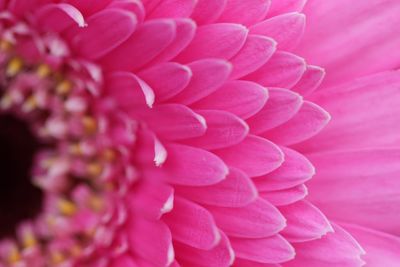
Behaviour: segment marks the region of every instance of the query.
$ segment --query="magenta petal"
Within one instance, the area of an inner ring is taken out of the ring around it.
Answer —
[[[101,62],[103,66],[107,66],[109,70],[135,70],[143,66],[148,63],[158,55],[174,40],[176,28],[175,23],[171,20],[152,20],[141,25],[131,37],[111,52],[102,58]],[[155,31],[159,34],[154,34]]]
[[[307,17],[307,27],[303,38],[297,50],[300,55],[304,57],[311,63],[327,69],[327,76],[324,82],[325,85],[335,85],[363,76],[379,72],[398,68],[400,63],[400,53],[393,53],[400,45],[400,27],[396,27],[400,22],[400,3],[396,0],[368,0],[350,4],[347,0],[330,1],[326,3],[322,1],[310,0],[303,11]]]
[[[298,82],[299,82],[303,75],[306,70],[306,64],[303,58],[301,58],[291,53],[278,51],[272,57],[267,63],[256,71],[252,73],[244,78],[255,81],[265,86],[273,87],[290,88],[294,86]]]
[[[246,205],[255,200],[258,194],[257,190],[250,178],[241,171],[231,168],[225,179],[218,183],[208,186],[195,187],[181,186],[175,186],[177,194],[183,196],[188,199],[204,204],[207,204],[215,206],[230,207],[241,207]]]
[[[196,30],[196,24],[190,19],[183,18],[174,20],[176,29],[175,32],[175,37],[173,41],[160,53],[147,65],[158,64],[156,63],[166,62],[174,58],[182,51],[187,47],[194,37]]]
[[[241,48],[245,42],[248,32],[246,28],[240,24],[224,23],[219,23],[215,24],[211,24],[199,27],[193,40],[190,44],[176,59],[177,61],[186,63],[204,58],[213,58],[228,59],[235,55]]]
[[[270,173],[263,176],[254,178],[253,180],[259,191],[268,191],[279,190],[289,188],[303,183],[310,179],[315,173],[315,169],[311,163],[306,157],[299,153],[294,150],[285,147],[281,147],[285,159],[282,165],[277,169]]]
[[[286,221],[277,208],[265,200],[259,198],[246,206],[234,208],[230,207],[224,207],[208,206],[207,208],[212,214],[218,225],[227,235],[231,236],[247,238],[259,238],[268,237],[276,234],[286,226]]]
[[[84,1],[80,0],[65,0],[62,2],[66,2],[74,6],[78,9],[86,16],[88,16],[107,7],[110,2],[112,2],[112,0],[88,0]],[[27,0],[25,1],[29,1],[31,0]]]
[[[220,242],[213,248],[209,250],[200,250],[183,244],[179,242],[174,243],[175,248],[180,252],[177,257],[180,263],[185,264],[184,266],[199,267],[212,267],[231,266],[235,258],[234,252],[230,244],[228,239],[223,232],[220,232],[221,236]]]
[[[245,122],[231,113],[223,111],[209,110],[200,110],[195,111],[200,115],[206,120],[207,124],[207,128],[204,135],[183,141],[184,143],[210,150],[215,149],[219,149],[235,145],[239,143],[244,140],[248,133],[249,128]]]
[[[366,263],[365,267],[395,266],[399,265],[400,260],[400,238],[383,232],[379,232],[374,230],[361,227],[356,225],[352,225],[344,224],[343,227],[351,233],[360,243],[366,251],[366,254],[362,258]]]
[[[245,1],[241,0],[228,0],[224,11],[219,18],[218,21],[225,22],[233,22],[242,24],[246,26],[249,26],[260,21],[265,18],[269,8],[270,4],[270,0],[249,0]]]
[[[72,47],[82,55],[90,59],[97,59],[112,51],[115,48],[128,39],[135,30],[137,22],[136,17],[130,13],[120,9],[108,9],[91,16],[86,23],[91,26],[78,29],[73,31],[71,41]],[[95,38],[96,42],[92,42]]]
[[[399,178],[400,172],[400,149],[364,149],[359,151],[334,152],[314,154],[309,155],[311,161],[315,164],[317,171],[315,178],[310,181],[310,200],[317,204],[320,209],[330,217],[338,220],[342,220],[395,234],[400,234],[400,201],[398,192],[400,187],[400,182]]]
[[[187,67],[177,63],[170,62],[158,64],[148,69],[141,71],[138,75],[148,84],[152,87],[155,93],[157,102],[164,101],[174,96],[180,92],[189,84],[192,74],[191,70]]]
[[[151,109],[147,110],[142,114],[137,116],[141,119],[147,121],[148,126],[160,137],[170,140],[178,140],[202,136],[206,132],[207,126],[205,119],[200,115],[194,112],[189,108],[184,105],[176,104],[161,104],[163,105],[158,105]]]
[[[304,96],[308,95],[318,88],[325,76],[325,70],[317,66],[308,65],[306,70],[301,79],[293,88],[292,86],[292,90]]]
[[[330,120],[331,116],[327,112],[317,105],[311,102],[305,101],[297,114],[291,119],[287,122],[263,134],[267,138],[282,145],[289,145],[297,143],[306,140],[315,135],[319,132],[327,125]]]
[[[265,238],[257,239],[248,239],[242,238],[230,237],[231,243],[237,257],[257,262],[264,263],[280,263],[285,262],[294,258],[295,252],[293,248],[288,241],[286,241],[283,237],[279,235],[274,236]]]
[[[154,222],[135,217],[135,220],[130,223],[127,227],[127,232],[130,246],[132,249],[132,253],[137,254],[157,266],[167,266],[173,261],[174,253],[172,243],[172,239],[170,230],[163,222],[159,221]],[[140,250],[134,249],[138,247],[142,248]],[[157,243],[153,241],[157,239]]]
[[[298,243],[294,244],[296,251],[296,258],[289,262],[285,263],[285,267],[301,267],[305,266],[316,267],[335,267],[339,266],[350,267],[360,267],[364,265],[361,257],[365,252],[352,236],[337,225],[333,224],[334,232],[326,235],[319,239],[308,242]]]
[[[369,147],[391,147],[400,145],[400,125],[399,121],[400,111],[400,71],[388,71],[358,79],[340,86],[328,88],[315,93],[311,97],[311,99],[326,109],[332,116],[332,120],[323,131],[310,141],[306,141],[299,146],[304,151],[340,150],[357,149]]]
[[[131,192],[127,195],[128,207],[132,212],[137,212],[152,220],[160,219],[163,214],[168,212],[172,210],[173,205],[174,193],[174,189],[170,186],[166,184],[162,184],[158,182],[148,181],[143,181]]]
[[[286,89],[274,88],[269,88],[269,97],[267,102],[263,108],[256,114],[247,120],[248,125],[249,124],[251,132],[255,134],[259,134],[276,127],[286,122],[294,116],[300,109],[303,103],[302,97],[298,94]]]
[[[131,256],[127,255],[122,255],[112,260],[111,264],[110,262],[110,267],[138,267],[138,266],[135,262]]]
[[[245,119],[257,113],[265,104],[268,98],[268,90],[258,84],[253,82],[237,80],[238,81],[233,81],[227,82],[211,94],[199,101],[193,104],[193,107],[199,109],[213,109],[227,111]]]
[[[183,103],[188,105],[212,93],[226,81],[231,71],[231,65],[227,61],[216,59],[205,59],[196,61],[189,64],[188,66],[191,70],[192,74],[192,78],[189,84],[181,93],[174,97],[172,101],[177,102]]]
[[[62,4],[52,4],[46,5],[36,11],[35,15],[37,22],[38,26],[45,31],[51,31],[60,32],[75,24],[80,27],[85,27],[85,21],[83,16],[78,9],[73,6],[66,4],[60,3]]]
[[[216,150],[215,153],[221,157],[225,161],[227,165],[243,170],[248,176],[259,176],[270,172],[278,168],[284,162],[284,155],[278,146],[263,138],[257,136],[249,135],[245,140],[238,144],[224,149]]]
[[[251,34],[247,38],[245,43],[239,52],[232,58],[230,60],[233,66],[233,70],[231,74],[230,79],[236,79],[244,76],[255,71],[260,67],[266,63],[271,57],[276,50],[276,42],[272,39],[264,36]]]
[[[297,12],[288,13],[274,17],[259,23],[255,25],[250,28],[250,33],[262,35],[270,37],[277,41],[279,49],[288,51],[296,46],[300,40],[304,32],[305,26],[305,15]]]
[[[264,199],[265,199],[271,203],[276,206],[282,206],[289,205],[304,199],[307,195],[308,194],[308,190],[306,186],[304,184],[300,184],[300,185],[291,188],[281,189],[283,190],[263,191],[259,192],[260,197]]]
[[[174,209],[169,213],[164,215],[163,219],[169,227],[172,233],[173,239],[195,248],[209,250],[219,243],[221,236],[212,216],[206,209],[198,205],[183,198],[176,197],[174,201]]]
[[[178,0],[163,0],[148,14],[147,19],[164,18],[177,18],[188,17],[193,11],[197,0],[188,0],[184,1]]]
[[[120,9],[129,11],[136,15],[137,21],[140,23],[142,23],[145,17],[145,12],[144,7],[141,1],[135,0],[121,0],[117,1],[112,1],[108,7],[111,8],[118,8]]]
[[[192,15],[192,17],[196,22],[199,25],[212,22],[216,20],[220,15],[223,11],[226,5],[227,1],[228,0],[198,0],[197,3],[196,7]]]
[[[287,220],[287,226],[280,233],[289,241],[293,243],[300,242],[306,242],[312,240],[318,239],[329,232],[333,232],[333,229],[329,221],[321,211],[310,203],[303,200],[287,206],[283,206],[279,208],[283,215]]]
[[[228,173],[228,169],[222,160],[213,154],[207,151],[189,146],[179,145],[171,145],[173,144],[167,146],[168,158],[166,162],[162,167],[163,172],[168,175],[166,179],[173,184],[187,185],[191,186],[216,184],[224,179]]]
[[[302,11],[305,4],[306,4],[307,0],[271,0],[271,6],[268,13],[268,17],[271,17],[290,12],[298,12]]]

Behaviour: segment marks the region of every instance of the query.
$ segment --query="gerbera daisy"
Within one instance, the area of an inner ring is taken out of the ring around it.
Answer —
[[[398,57],[382,58],[399,40],[385,41],[400,30],[378,26],[371,34],[369,24],[395,23],[400,6],[397,1],[370,0],[360,3],[310,1],[303,11],[306,1],[285,0],[30,0],[0,0],[0,139],[1,143],[0,266],[130,267],[317,266],[373,266],[380,255],[386,255],[387,265],[397,264],[395,244],[400,242],[388,233],[394,233],[397,226],[395,207],[384,213],[391,222],[382,221],[376,214],[395,202],[389,198],[382,206],[383,196],[396,195],[395,182],[397,150],[391,148],[399,140],[392,129],[396,118],[381,119],[398,109],[397,94],[400,80],[397,72],[387,72],[351,82],[353,78],[397,67]],[[377,48],[363,59],[376,65],[364,67],[356,60],[345,65],[343,61],[357,58],[369,47]],[[368,196],[369,209],[374,217],[367,217],[360,203]],[[304,199],[308,192],[305,183],[316,173],[316,179],[310,183],[311,192],[308,200]],[[364,113],[372,103],[377,107],[374,112]],[[385,181],[372,188],[383,173]],[[312,203],[316,203],[335,223],[331,221]],[[385,133],[377,139],[376,126]],[[368,230],[350,223],[356,223],[376,230]],[[319,90],[326,72],[319,65],[327,69],[327,77]],[[343,51],[336,57],[331,51]],[[364,36],[360,45],[357,36]]]

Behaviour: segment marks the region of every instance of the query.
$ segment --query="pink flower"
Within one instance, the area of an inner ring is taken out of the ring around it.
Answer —
[[[183,266],[198,267],[250,266],[277,267],[318,267],[397,266],[400,261],[398,178],[398,125],[400,76],[396,69],[400,62],[398,28],[400,5],[396,0],[345,1],[297,0],[34,0],[0,0],[0,169],[2,176],[0,187],[0,266],[119,267]]]

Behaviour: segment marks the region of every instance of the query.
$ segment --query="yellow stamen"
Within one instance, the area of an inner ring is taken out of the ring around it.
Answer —
[[[59,200],[58,205],[59,210],[62,214],[67,216],[71,216],[75,214],[77,210],[77,206],[72,202],[68,200],[64,199],[60,199],[62,200]]]
[[[92,177],[97,177],[102,173],[103,169],[102,165],[98,162],[94,161],[87,165],[87,173]]]
[[[46,64],[40,64],[37,69],[37,74],[41,77],[43,78],[49,76],[51,72],[51,68]]]
[[[102,157],[105,161],[112,162],[115,160],[117,155],[116,156],[116,151],[112,149],[109,148],[105,149],[102,153]]]
[[[86,133],[89,134],[94,134],[97,130],[97,120],[90,116],[86,116],[82,118],[82,123]]]
[[[38,103],[36,97],[34,96],[30,96],[25,102],[23,105],[23,109],[25,112],[29,112],[33,110],[38,107]]]
[[[0,101],[0,105],[1,109],[6,109],[10,108],[13,102],[12,98],[9,94],[5,94],[1,100]]]
[[[104,202],[100,197],[96,196],[91,196],[89,200],[89,204],[90,208],[97,212],[99,212],[103,210],[104,206]]]
[[[12,264],[19,262],[21,259],[21,255],[18,249],[16,247],[14,248],[10,251],[10,253],[8,257],[8,261],[11,265]]]
[[[23,244],[24,248],[29,248],[34,247],[37,243],[37,241],[35,237],[32,233],[28,233],[24,236],[23,240]]]
[[[69,149],[71,154],[77,156],[83,155],[82,154],[82,149],[80,144],[79,143],[75,143],[70,145],[70,149]]]
[[[57,85],[56,90],[57,94],[62,95],[66,95],[70,93],[72,89],[72,84],[71,82],[67,80],[63,80]]]
[[[0,40],[0,49],[4,51],[8,51],[11,50],[12,46],[12,43],[8,41],[3,39],[4,40]]]
[[[53,251],[52,253],[51,251],[51,262],[54,264],[59,264],[65,261],[66,258],[65,257],[61,252],[57,251]]]
[[[82,247],[77,244],[75,244],[71,247],[70,252],[73,257],[79,257],[82,253]]]
[[[8,64],[6,72],[8,76],[14,76],[20,72],[23,67],[23,61],[19,58],[13,58]]]

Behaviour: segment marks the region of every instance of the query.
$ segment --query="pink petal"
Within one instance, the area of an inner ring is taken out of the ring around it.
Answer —
[[[243,170],[248,176],[259,176],[270,172],[278,168],[284,162],[284,156],[281,150],[276,145],[269,141],[260,137],[249,135],[246,139],[239,144],[231,147],[215,151],[215,153],[221,157],[227,165]]]
[[[325,76],[325,70],[317,66],[308,65],[306,70],[301,79],[292,89],[294,91],[304,96],[309,94],[316,90],[323,80]]]
[[[328,123],[331,117],[327,112],[317,105],[311,102],[305,101],[297,114],[291,119],[285,123],[265,133],[264,136],[274,142],[285,145],[289,145],[301,142],[308,139],[312,137],[322,130]]]
[[[296,258],[292,261],[288,262],[283,265],[286,267],[297,267],[301,266],[314,267],[335,267],[339,266],[350,267],[359,267],[363,266],[363,262],[361,259],[361,255],[365,253],[364,251],[354,238],[348,233],[338,226],[334,224],[332,224],[334,231],[333,233],[328,233],[320,239],[307,242],[298,243],[294,244],[296,252]]]
[[[141,1],[137,0],[120,0],[118,1],[112,1],[108,7],[111,8],[117,8],[131,12],[135,14],[138,22],[141,23],[143,22],[145,15],[145,10],[143,5]]]
[[[185,264],[182,266],[201,267],[212,267],[231,266],[234,260],[235,256],[228,239],[222,231],[221,234],[221,241],[213,248],[209,250],[201,250],[176,242],[174,244],[178,252],[177,257],[180,263]]]
[[[232,266],[245,267],[281,267],[281,265],[279,264],[261,263],[248,260],[237,258],[235,260],[235,264]]]
[[[257,190],[248,176],[247,176],[241,171],[231,168],[225,179],[218,183],[208,186],[195,187],[181,186],[176,186],[174,187],[178,195],[184,196],[186,198],[203,204],[207,204],[215,206],[232,207],[239,207],[244,206],[255,200],[258,194]]]
[[[283,237],[279,235],[274,236],[260,239],[250,239],[231,237],[230,238],[231,243],[237,257],[261,263],[278,263],[285,262],[294,258],[295,252],[292,246]]]
[[[226,22],[233,22],[242,24],[246,26],[249,26],[258,22],[264,19],[268,11],[270,4],[270,0],[249,0],[245,1],[241,0],[231,0],[226,2],[227,4],[223,12],[217,21]]]
[[[117,105],[121,108],[128,110],[138,109],[145,109],[147,104],[147,106],[151,107],[154,101],[154,94],[151,88],[145,84],[137,77],[133,74],[129,72],[111,72],[107,78],[106,76],[107,91],[107,95],[112,97],[112,105]]]
[[[215,58],[228,59],[235,55],[242,47],[245,42],[248,32],[246,28],[240,24],[224,23],[217,23],[198,27],[195,37],[188,47],[176,58],[177,61],[186,63],[204,58]]]
[[[138,74],[153,89],[156,95],[157,102],[160,102],[172,97],[180,92],[188,85],[192,75],[191,69],[183,65],[177,63],[169,62],[167,63],[158,64],[150,68],[146,69],[142,71]]]
[[[272,39],[264,36],[251,34],[247,38],[245,43],[239,52],[232,58],[230,60],[233,66],[233,70],[230,77],[232,79],[236,79],[246,75],[255,71],[267,62],[271,57],[276,50],[276,42]]]
[[[152,20],[141,25],[131,37],[110,53],[105,56],[100,60],[102,65],[106,67],[109,70],[135,70],[143,66],[149,62],[162,52],[175,38],[175,33],[176,27],[172,20]],[[156,32],[159,34],[154,34]]]
[[[247,238],[259,238],[268,237],[276,234],[286,226],[285,219],[276,207],[265,200],[259,198],[246,206],[234,208],[230,207],[224,207],[208,206],[207,208],[213,215],[219,228],[221,228],[227,235],[231,236]]]
[[[256,83],[247,81],[239,81],[233,81],[227,82],[211,94],[194,104],[193,107],[199,109],[213,109],[227,111],[245,119],[257,113],[265,104],[268,98],[268,90]]]
[[[143,180],[140,184],[136,185],[136,186],[132,191],[127,194],[127,199],[128,207],[132,212],[136,212],[141,215],[153,220],[158,219],[165,213],[169,212],[173,208],[174,190],[171,186],[165,184],[159,181]]]
[[[247,122],[249,125],[252,133],[259,134],[266,131],[274,128],[286,122],[294,116],[296,115],[303,103],[302,97],[296,93],[286,89],[275,88],[271,88],[269,91],[269,98],[267,102],[263,108],[256,114],[247,120]]]
[[[85,21],[83,16],[78,9],[73,6],[66,4],[61,3],[59,4],[52,4],[46,5],[40,8],[35,12],[36,22],[41,29],[45,31],[51,31],[60,32],[64,30],[72,25],[76,25],[80,27],[85,27]]]
[[[400,114],[400,71],[389,71],[359,79],[341,86],[331,88],[315,94],[312,99],[325,108],[332,116],[332,120],[324,130],[310,142],[304,142],[301,146],[302,150],[312,151],[352,149],[371,147],[385,147],[396,146],[400,144],[400,124],[398,123]]]
[[[116,257],[118,258],[113,259],[111,263],[110,262],[110,267],[137,267],[137,265],[134,261],[132,257],[128,255],[124,255],[120,256]]]
[[[308,0],[271,0],[271,6],[268,13],[268,16],[271,17],[286,13],[293,12],[298,12],[302,11],[303,8],[307,1]]]
[[[367,252],[362,258],[366,263],[365,267],[395,266],[397,266],[400,261],[400,239],[398,236],[394,236],[384,233],[354,225],[348,225],[346,224],[342,226],[351,233],[360,243]]]
[[[159,5],[158,5],[148,14],[147,19],[162,18],[177,18],[188,17],[192,13],[194,9],[196,4],[196,0],[188,0],[184,1],[180,0],[165,0],[161,1]]]
[[[272,57],[267,63],[256,71],[245,77],[245,79],[252,80],[257,82],[265,86],[274,87],[290,88],[294,86],[298,82],[299,82],[303,75],[306,70],[306,64],[304,59],[290,53],[278,51]]]
[[[154,222],[141,219],[140,217],[135,216],[135,220],[132,220],[127,227],[127,232],[130,247],[133,253],[137,254],[157,266],[168,266],[173,260],[174,251],[173,250],[171,233],[168,227],[163,222],[159,221]],[[141,249],[135,249],[139,247]],[[153,241],[157,240],[157,242]]]
[[[253,180],[259,191],[266,191],[279,190],[289,188],[303,183],[310,179],[315,173],[315,169],[308,159],[304,156],[294,150],[285,147],[281,147],[285,159],[281,166],[277,169],[270,173],[263,176],[254,178]]]
[[[194,37],[196,30],[196,24],[192,20],[183,18],[174,20],[176,29],[175,32],[175,37],[173,41],[159,54],[147,65],[155,64],[163,62],[167,62],[175,57],[183,50],[187,47]]]
[[[84,28],[76,29],[76,28],[69,34],[73,35],[71,42],[73,48],[81,55],[90,59],[97,59],[112,51],[115,48],[129,38],[136,28],[137,21],[135,16],[130,13],[120,9],[107,9],[98,13],[97,13],[89,18],[87,22],[88,26]],[[92,42],[95,38],[96,42]]]
[[[239,143],[244,140],[248,133],[248,127],[246,123],[242,120],[229,112],[212,110],[200,110],[196,112],[200,115],[206,120],[207,124],[207,129],[203,135],[198,137],[192,138],[184,141],[185,144],[189,144],[193,146],[201,147],[208,150],[215,149],[219,149],[235,145]]]
[[[8,4],[8,10],[12,12],[14,15],[19,16],[25,15],[28,11],[33,9],[37,4],[37,1],[33,0],[10,0]]]
[[[192,15],[192,17],[196,22],[198,25],[209,23],[215,21],[220,15],[223,11],[226,5],[227,1],[228,0],[198,0],[197,3],[196,7]]]
[[[66,2],[72,5],[82,12],[85,16],[88,16],[92,14],[105,8],[112,0],[84,0],[86,1],[78,0],[67,0],[63,1]],[[25,1],[29,1],[31,0],[27,0]]]
[[[183,198],[176,197],[174,204],[174,209],[169,213],[164,215],[163,219],[168,225],[171,230],[174,240],[178,241],[198,249],[205,249],[207,250],[212,248],[219,243],[221,236],[212,216],[207,210],[200,206]]]
[[[219,87],[227,80],[231,71],[231,65],[227,62],[223,60],[213,59],[205,59],[196,61],[189,64],[188,66],[191,70],[193,75],[191,80],[189,84],[181,93],[174,97],[172,101],[187,104],[187,105],[199,100],[215,91]]]
[[[143,4],[145,8],[146,12],[147,13],[151,12],[162,0],[141,0],[141,1]]]
[[[303,184],[293,187],[275,191],[276,190],[270,191],[262,191],[259,193],[261,198],[265,199],[271,203],[276,206],[282,206],[289,205],[304,199],[307,195],[308,191],[307,187]]]
[[[383,2],[379,0],[362,1],[355,3],[344,0],[326,2],[322,1],[310,0],[304,11],[307,17],[307,27],[302,41],[297,51],[311,63],[325,68],[328,74],[324,82],[325,85],[333,85],[359,77],[391,69],[397,68],[400,63],[400,55],[394,52],[400,45],[400,27],[395,26],[400,23],[400,3],[396,0],[388,0]]]
[[[365,149],[360,151],[334,152],[315,154],[310,154],[310,160],[315,164],[317,171],[316,177],[310,183],[310,200],[318,204],[322,211],[333,219],[344,220],[387,232],[400,234],[400,200],[399,195],[400,181],[398,178],[400,174],[400,149]]]
[[[205,119],[200,115],[194,112],[186,106],[178,104],[161,104],[163,105],[158,105],[151,109],[146,111],[141,114],[137,113],[136,117],[145,122],[159,137],[170,140],[178,140],[202,136],[206,131],[207,127]]]
[[[287,226],[280,232],[286,239],[292,243],[299,242],[306,242],[312,240],[318,239],[329,232],[333,232],[333,229],[329,221],[321,211],[317,208],[308,202],[303,200],[287,206],[280,207],[279,209],[287,220]]]
[[[297,12],[288,13],[274,17],[259,23],[255,25],[250,28],[250,32],[253,34],[257,34],[267,36],[273,38],[278,44],[279,49],[289,51],[295,47],[299,42],[304,32],[305,26],[305,15]]]
[[[176,184],[194,186],[201,186],[215,184],[225,179],[228,173],[228,169],[222,160],[213,154],[207,151],[189,146],[179,145],[171,145],[173,144],[167,146],[168,158],[162,169],[168,176],[167,179],[170,183]]]

